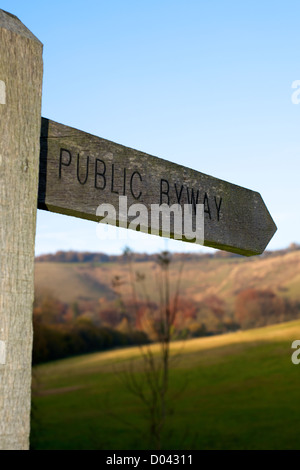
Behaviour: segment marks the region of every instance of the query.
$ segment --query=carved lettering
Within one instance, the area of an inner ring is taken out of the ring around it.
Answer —
[[[177,187],[176,183],[174,184],[177,198],[177,203],[180,204],[180,199],[181,201],[182,192],[184,187],[182,184],[181,186],[179,194],[178,193]]]
[[[193,206],[194,211],[196,214],[196,204],[198,204],[199,192],[199,190],[197,190],[197,195],[195,200],[194,190],[192,187],[191,194],[190,196],[189,189],[188,187],[186,188],[187,192],[188,204],[194,205]]]
[[[114,164],[112,164],[112,170],[111,185],[111,192],[117,194],[119,194],[119,192],[115,190],[114,189]]]
[[[108,189],[112,193],[125,196],[129,193],[136,200],[141,199],[143,192],[142,186],[143,178],[140,172],[136,170],[132,171],[125,167],[120,169],[115,162],[108,165],[106,161],[96,157],[92,163],[94,157],[90,156],[82,157],[78,152],[77,157],[77,180],[82,186],[87,183],[90,176],[90,172],[94,169],[94,188],[102,190]],[[162,178],[159,181],[159,187],[157,193],[157,197],[159,191],[159,205],[166,204],[169,206],[174,203],[181,205],[187,203],[192,205],[193,211],[196,215],[197,204],[203,203],[205,212],[210,220],[215,220],[220,221],[223,204],[223,198],[219,196],[209,194],[196,188],[188,186],[184,183],[174,183],[170,184],[169,180]],[[59,158],[59,179],[62,178],[64,171],[73,164],[75,165],[76,159],[73,163],[71,151],[61,147]],[[153,200],[154,205],[157,201]],[[111,164],[111,172],[109,171]]]
[[[86,163],[86,170],[85,179],[82,181],[80,178],[79,172],[80,162],[80,156],[78,153],[77,160],[77,179],[79,183],[83,185],[87,182],[89,171],[89,156],[87,156]]]
[[[220,212],[222,201],[222,196],[220,199],[218,204],[216,196],[214,198],[217,211],[217,217],[219,222],[220,218]]]
[[[142,178],[139,172],[135,170],[131,176],[130,183],[130,188],[132,196],[137,200],[141,197],[142,193],[141,190],[138,195],[135,194],[133,190],[133,182],[135,175],[136,177],[137,175],[142,183]]]
[[[96,189],[99,189],[104,190],[106,186],[106,178],[105,174],[106,172],[106,165],[104,161],[100,159],[96,158],[95,163],[95,183],[94,185]],[[99,186],[98,181],[98,177],[101,177],[102,181],[102,185]],[[102,165],[102,171],[99,171],[98,167],[98,163]]]
[[[167,196],[167,201],[168,206],[170,204],[169,189],[169,182],[167,180],[163,179],[161,179],[160,182],[160,204],[162,204],[163,194]],[[166,186],[167,189],[165,190],[163,190],[163,185]]]
[[[210,219],[211,219],[211,213],[209,204],[209,200],[207,194],[208,193],[205,193],[203,202],[204,208],[204,213],[207,213],[208,214]]]
[[[61,179],[62,170],[62,166],[70,166],[72,159],[72,157],[71,152],[63,148],[61,148],[60,151],[59,168],[59,179]],[[63,158],[67,153],[68,155],[68,161],[66,162],[64,158]]]

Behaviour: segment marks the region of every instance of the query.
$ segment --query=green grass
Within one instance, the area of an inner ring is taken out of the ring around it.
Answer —
[[[164,449],[300,449],[299,435],[300,431],[300,367],[291,363],[291,344],[294,339],[300,339],[300,320],[264,328],[207,338],[190,340],[185,343],[173,343],[173,351],[181,350],[180,359],[172,369],[170,377],[171,391],[176,393],[186,382],[186,386],[174,403],[174,414],[169,417],[164,442]],[[140,374],[141,362],[138,358],[137,347],[83,356],[44,365],[34,368],[34,387],[31,443],[32,449],[147,449],[149,445],[145,432],[147,428],[143,407],[128,391],[119,379],[121,371],[127,369],[131,359],[136,358],[136,374]]]

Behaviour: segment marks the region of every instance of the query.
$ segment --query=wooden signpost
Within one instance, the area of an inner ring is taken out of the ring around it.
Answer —
[[[204,211],[204,245],[249,256],[262,253],[275,232],[276,227],[259,193],[229,183],[187,168],[106,140],[46,119],[41,119],[41,97],[43,66],[42,61],[42,44],[15,16],[0,10],[0,219],[0,258],[1,262],[0,285],[0,449],[27,449],[29,445],[31,387],[32,309],[34,294],[34,252],[37,199],[38,208],[81,218],[98,221],[97,208],[101,203],[109,203],[117,207],[120,196],[127,196],[128,205],[139,203],[150,209],[152,204],[173,206],[189,204],[196,210],[197,204],[202,204]],[[143,230],[151,233],[150,223],[146,222]]]
[[[185,167],[109,141],[46,119],[42,119],[40,169],[38,208],[95,221],[100,220],[96,213],[99,204],[108,202],[118,209],[119,196],[127,196],[129,206],[136,203],[144,204],[150,212],[152,204],[182,205],[189,204],[195,209],[196,204],[204,204],[204,245],[248,256],[261,254],[276,231],[276,227],[259,193],[241,187]],[[151,234],[150,216],[147,225],[142,230]]]

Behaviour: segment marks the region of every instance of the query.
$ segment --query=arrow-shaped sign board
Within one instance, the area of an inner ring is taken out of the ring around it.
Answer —
[[[149,233],[165,235],[165,230],[162,226],[162,217],[159,221],[158,231],[151,226],[152,217],[140,217],[143,208],[150,213],[153,208],[178,208],[182,219],[179,225],[175,223],[175,212],[170,212],[170,237],[198,243],[215,248],[248,256],[261,254],[264,250],[277,229],[259,193],[221,180],[191,169],[112,142],[43,118],[42,123],[38,208],[95,221],[103,221]],[[184,230],[183,214],[186,206],[193,215],[191,234],[197,234],[197,217],[203,218],[204,230],[200,236],[187,236]],[[115,209],[115,221],[108,217],[109,209],[108,205]],[[128,210],[126,219],[124,212],[125,205]],[[138,220],[138,224],[132,224],[132,220]]]

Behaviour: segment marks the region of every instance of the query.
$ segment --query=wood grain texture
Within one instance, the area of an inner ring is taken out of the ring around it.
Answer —
[[[0,243],[0,340],[5,343],[5,364],[0,364],[0,450],[26,450],[29,446],[31,391],[32,323],[32,313],[34,293],[34,255],[37,193],[38,184],[40,122],[43,65],[42,60],[42,45],[35,37],[15,16],[0,10],[0,79],[5,85],[5,97],[0,105]]]
[[[150,212],[151,204],[186,204],[204,204],[204,245],[248,256],[262,253],[275,232],[276,227],[259,193],[221,180],[205,174],[112,142],[46,119],[42,120],[39,190],[38,207],[42,209],[99,222],[96,212],[98,206],[103,203],[110,203],[118,210],[120,196],[127,195],[129,205],[139,203],[144,204]],[[143,231],[150,231],[150,223]]]

